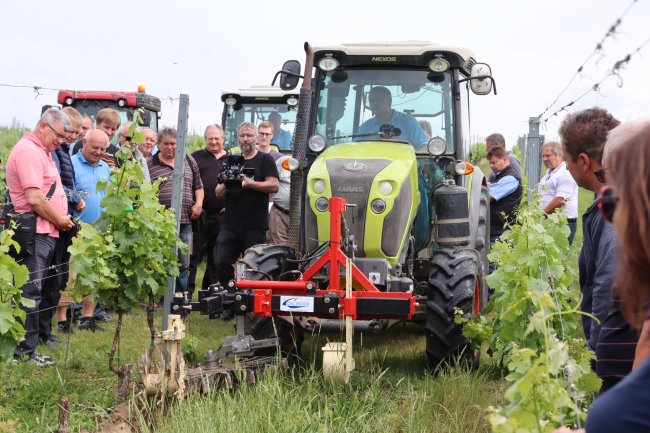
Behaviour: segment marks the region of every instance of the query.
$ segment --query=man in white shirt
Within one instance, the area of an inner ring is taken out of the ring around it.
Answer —
[[[548,170],[538,185],[538,189],[541,196],[539,205],[547,215],[552,213],[561,208],[565,209],[570,229],[569,243],[572,243],[577,227],[578,205],[578,188],[577,184],[567,169],[566,164],[563,160],[563,154],[562,145],[557,142],[548,142],[543,145],[541,149],[541,154],[543,162]]]

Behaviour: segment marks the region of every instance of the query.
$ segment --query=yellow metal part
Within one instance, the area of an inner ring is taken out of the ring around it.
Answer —
[[[166,390],[181,399],[185,397],[185,380],[186,372],[184,359],[182,354],[181,345],[183,338],[185,338],[185,326],[180,315],[169,315],[167,330],[157,334],[154,339],[155,348],[153,352],[153,359],[149,360],[148,355],[144,356],[144,370],[142,376],[142,381],[147,395],[155,395],[159,394],[164,386]],[[151,371],[153,366],[155,371]]]

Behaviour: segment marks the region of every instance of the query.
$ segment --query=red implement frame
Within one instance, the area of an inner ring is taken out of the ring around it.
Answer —
[[[340,298],[339,311],[339,319],[350,315],[353,319],[364,318],[387,318],[396,317],[389,314],[383,315],[361,316],[357,314],[357,298],[377,298],[409,301],[409,317],[398,317],[408,321],[415,313],[417,308],[416,299],[411,293],[403,292],[386,292],[378,290],[374,285],[356,265],[352,262],[352,278],[359,283],[363,290],[353,290],[351,298],[346,298],[345,290],[340,288],[340,269],[346,267],[347,257],[341,249],[341,218],[346,209],[346,202],[344,198],[332,197],[329,200],[330,220],[330,234],[329,247],[324,254],[303,273],[300,279],[293,281],[267,281],[240,279],[236,283],[237,289],[254,289],[254,315],[259,316],[272,316],[272,295],[307,295],[308,290],[312,290],[317,285],[310,280],[327,265],[329,265],[329,286],[327,290],[315,290],[315,297],[335,294]],[[317,316],[317,314],[307,313],[303,315]]]

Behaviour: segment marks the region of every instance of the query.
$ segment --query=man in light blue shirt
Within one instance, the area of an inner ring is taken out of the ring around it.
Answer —
[[[361,124],[356,134],[355,141],[366,139],[381,138],[390,138],[394,137],[396,140],[407,141],[417,149],[428,142],[427,138],[416,118],[408,114],[391,109],[392,101],[392,96],[390,92],[386,87],[380,86],[376,86],[371,89],[369,93],[369,107],[372,112],[374,117]],[[394,129],[391,131],[381,131],[382,125],[389,125],[400,130],[398,135]]]
[[[279,150],[284,151],[291,150],[291,146],[292,134],[289,132],[281,128],[281,116],[278,112],[274,112],[269,115],[268,120],[273,126],[274,135],[270,143],[277,146]]]
[[[108,180],[110,173],[110,169],[107,163],[101,159],[104,155],[108,146],[108,137],[103,131],[96,129],[92,129],[86,134],[82,149],[71,158],[75,173],[75,185],[86,201],[86,207],[80,212],[75,212],[75,217],[80,218],[83,222],[91,224],[98,218],[102,210],[100,203],[105,195],[104,191],[97,192],[96,183],[101,180]]]

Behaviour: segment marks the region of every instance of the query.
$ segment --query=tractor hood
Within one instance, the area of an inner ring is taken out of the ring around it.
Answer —
[[[354,236],[357,247],[355,254],[360,257],[385,258],[392,264],[396,263],[405,245],[420,202],[417,163],[413,147],[408,144],[380,141],[365,142],[332,145],[316,158],[307,176],[307,196],[305,214],[305,227],[307,250],[312,250],[328,240],[330,215],[326,203],[331,196],[343,197],[349,205],[355,205],[345,212],[344,217],[350,233]]]

